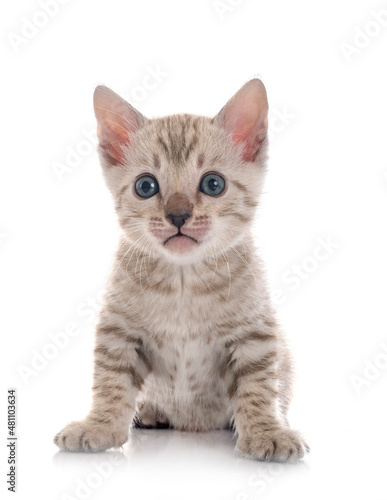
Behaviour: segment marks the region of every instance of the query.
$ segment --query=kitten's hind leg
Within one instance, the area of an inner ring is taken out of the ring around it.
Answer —
[[[138,405],[137,411],[134,418],[134,426],[137,428],[170,428],[172,427],[167,418],[158,408],[148,401],[141,401]]]

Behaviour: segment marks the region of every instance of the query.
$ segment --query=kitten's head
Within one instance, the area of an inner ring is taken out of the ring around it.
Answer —
[[[98,127],[99,151],[106,182],[113,195],[120,224],[127,238],[133,246],[163,257],[178,264],[194,263],[204,258],[220,256],[230,248],[239,242],[248,229],[254,214],[260,192],[265,171],[268,105],[265,88],[260,80],[254,79],[243,86],[223,108],[215,118],[187,115],[176,115],[150,120],[146,118],[120,97],[104,86],[97,87],[94,96],[94,104]]]

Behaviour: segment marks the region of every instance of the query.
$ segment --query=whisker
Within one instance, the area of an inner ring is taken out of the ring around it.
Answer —
[[[229,260],[227,254],[224,250],[224,246],[222,245],[221,246],[222,248],[221,252],[224,259],[226,263],[228,271],[229,279],[229,285],[227,299],[226,301],[228,301],[230,296],[231,288],[231,282],[232,278],[230,269]]]
[[[128,266],[139,243],[146,235],[146,233],[145,233],[139,237],[131,246],[130,248],[134,247],[128,260],[125,267],[126,275],[129,280],[133,282],[133,280],[129,277],[128,272]],[[134,274],[136,277],[136,268]]]
[[[242,255],[235,249],[237,248],[232,247],[232,249],[246,265],[250,271],[256,282],[257,281],[258,281],[253,270],[250,265]]]

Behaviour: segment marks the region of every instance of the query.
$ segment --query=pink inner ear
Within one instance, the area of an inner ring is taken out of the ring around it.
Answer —
[[[94,95],[94,104],[95,114],[98,122],[97,133],[101,147],[106,154],[111,165],[123,164],[125,160],[124,149],[130,144],[132,135],[142,126],[145,121],[144,117],[124,100],[108,88],[103,86],[96,87]]]
[[[129,145],[129,132],[119,124],[106,119],[100,124],[98,124],[97,134],[99,138],[100,145],[109,156],[111,159],[112,164],[122,164],[124,160],[124,155],[123,148]]]
[[[230,118],[229,126],[226,125],[226,129],[232,131],[232,139],[234,143],[243,145],[243,151],[242,156],[244,161],[249,162],[254,161],[259,150],[260,146],[266,135],[267,129],[267,116],[265,108],[263,111],[257,106],[254,110],[253,105],[250,110],[245,111],[241,111],[237,109],[230,113],[229,120]],[[234,125],[231,124],[233,120]]]
[[[218,119],[225,129],[231,136],[234,143],[243,146],[242,156],[244,161],[249,162],[254,161],[261,145],[266,136],[268,123],[267,117],[268,113],[268,106],[265,88],[260,80],[256,79],[247,83],[226,105],[218,115]]]
[[[233,140],[236,144],[243,143],[243,150],[242,155],[243,159],[245,162],[249,162],[254,161],[255,158],[259,148],[259,143],[260,145],[258,138],[255,139],[257,140],[244,140],[239,136],[241,135],[234,134],[233,136]]]
[[[247,119],[243,120],[239,119],[239,123],[236,124],[233,128],[232,139],[235,144],[241,144],[243,147],[243,151],[242,156],[244,161],[249,162],[254,161],[259,148],[261,142],[260,133],[264,129],[254,122],[249,121],[250,116],[245,118]]]

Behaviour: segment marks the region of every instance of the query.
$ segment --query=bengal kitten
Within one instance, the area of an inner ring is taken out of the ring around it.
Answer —
[[[265,282],[262,263],[256,254],[252,234],[252,223],[264,181],[267,152],[268,105],[265,87],[259,79],[253,79],[244,85],[214,118],[183,114],[149,120],[107,87],[97,86],[93,103],[98,124],[99,153],[106,182],[112,193],[122,233],[115,264],[97,326],[92,407],[85,420],[71,423],[55,436],[55,443],[65,451],[97,451],[120,446],[127,441],[130,423],[145,427],[170,427],[182,431],[204,431],[233,428],[237,436],[237,450],[260,460],[297,461],[309,448],[299,433],[289,428],[286,415],[291,394],[292,369],[290,355],[276,320]]]

